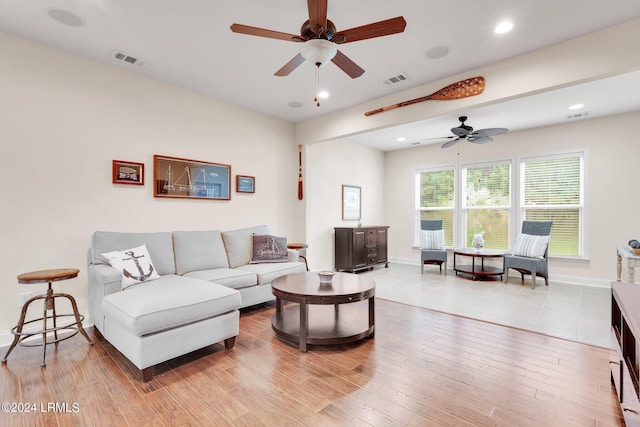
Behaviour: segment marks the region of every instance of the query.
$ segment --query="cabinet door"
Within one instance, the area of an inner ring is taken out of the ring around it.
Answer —
[[[366,238],[366,232],[362,230],[357,230],[353,232],[353,268],[357,269],[359,268],[366,267],[367,263]]]
[[[378,229],[377,232],[377,237],[378,247],[377,251],[378,255],[378,262],[382,263],[383,262],[387,262],[387,229]]]

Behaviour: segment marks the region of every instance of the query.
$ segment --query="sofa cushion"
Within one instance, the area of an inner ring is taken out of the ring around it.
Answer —
[[[269,235],[262,235],[254,234],[252,237],[252,254],[250,263],[260,263],[283,262],[287,262],[287,241],[286,237],[280,237]]]
[[[122,291],[108,295],[102,300],[102,307],[104,315],[121,324],[138,336],[147,335],[216,316],[223,313],[240,308],[241,298],[239,291],[220,285],[177,275],[167,275],[151,282],[142,283]]]
[[[273,279],[285,275],[306,271],[306,267],[304,263],[298,262],[288,262],[286,263],[274,263],[250,264],[239,267],[238,269],[252,272],[256,274],[258,279],[258,285],[262,285],[271,283]]]
[[[179,231],[173,232],[173,240],[175,253],[176,273],[180,275],[193,271],[214,269],[221,268],[228,268],[228,263],[227,256],[220,231],[217,230],[213,231]]]
[[[228,231],[222,232],[222,235],[228,258],[229,267],[234,268],[251,263],[250,262],[252,253],[252,234],[260,234],[264,235],[269,234],[266,224],[249,228]]]
[[[108,260],[110,265],[122,273],[121,286],[123,290],[131,286],[142,282],[154,280],[160,277],[154,267],[152,261],[145,245],[144,244],[135,248],[128,249],[121,251],[114,251],[101,254]]]
[[[107,252],[118,251],[139,246],[145,244],[155,267],[156,271],[161,275],[174,274],[176,270],[175,265],[172,234],[170,232],[150,233],[128,233],[97,231],[93,234],[90,256],[93,264],[108,263],[108,261],[100,255]]]
[[[221,268],[216,269],[203,270],[190,272],[183,275],[186,277],[196,278],[223,285],[234,289],[238,289],[257,285],[257,275],[251,272],[237,269]]]

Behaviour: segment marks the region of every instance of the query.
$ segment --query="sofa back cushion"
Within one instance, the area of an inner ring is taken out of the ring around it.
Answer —
[[[145,244],[156,271],[161,275],[175,274],[176,270],[174,255],[172,235],[170,232],[149,233],[127,233],[115,232],[97,231],[93,234],[91,250],[91,264],[107,264],[109,261],[100,254],[115,251],[120,251]]]
[[[229,267],[225,248],[220,230],[212,231],[179,231],[173,232],[173,239],[175,254],[176,270],[177,274],[181,275],[189,272]]]
[[[229,267],[234,268],[249,264],[252,256],[253,239],[252,238],[253,234],[257,234],[264,235],[269,234],[268,229],[266,225],[261,225],[259,226],[222,232],[222,235],[228,258]]]

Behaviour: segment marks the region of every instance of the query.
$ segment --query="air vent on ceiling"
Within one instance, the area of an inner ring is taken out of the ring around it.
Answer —
[[[126,54],[120,51],[113,51],[113,57],[118,60],[121,61],[134,65],[139,66],[143,66],[147,63],[146,62],[139,59]]]
[[[407,80],[409,78],[404,74],[399,74],[383,81],[384,85],[390,85],[400,83]]]
[[[580,112],[572,114],[570,114],[566,117],[569,119],[576,119],[588,117],[590,114],[591,113],[587,111],[585,112]]]

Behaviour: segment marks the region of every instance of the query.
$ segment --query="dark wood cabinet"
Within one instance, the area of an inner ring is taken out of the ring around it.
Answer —
[[[388,236],[388,226],[373,226],[369,227],[335,227],[335,269],[338,271],[344,271],[353,272],[372,268],[377,265],[384,264],[388,268],[388,252],[387,248]]]
[[[612,354],[610,359],[611,377],[616,389],[624,418],[627,426],[640,426],[640,394],[639,390],[640,368],[640,285],[628,283],[612,282],[611,287],[612,291],[611,330]]]

